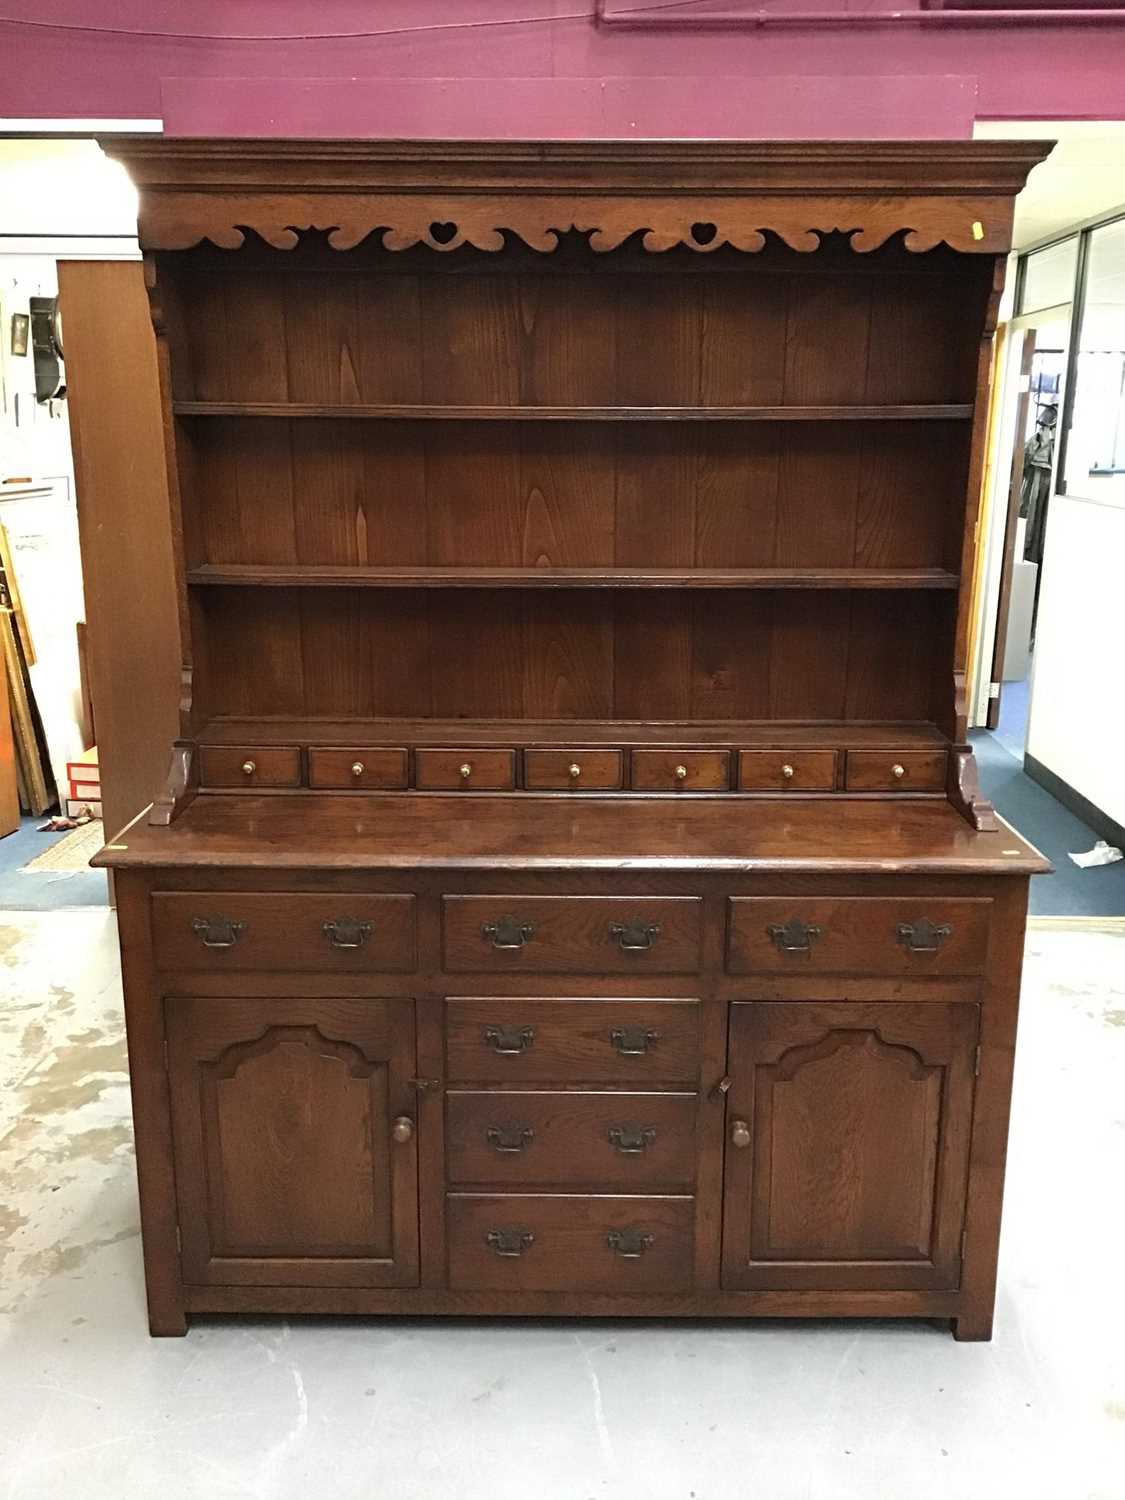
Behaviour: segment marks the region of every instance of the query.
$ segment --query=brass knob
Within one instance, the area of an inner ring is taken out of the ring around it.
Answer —
[[[749,1146],[751,1137],[750,1129],[747,1122],[737,1118],[731,1125],[731,1141],[733,1146],[740,1149],[744,1149]]]
[[[359,778],[364,774],[365,766],[363,762],[357,760],[351,766],[351,773],[355,778]]]
[[[567,770],[570,778],[575,780],[579,778],[581,774],[581,769],[580,765],[576,763],[572,763]]]
[[[414,1132],[414,1123],[408,1116],[400,1116],[393,1122],[392,1133],[393,1139],[399,1143],[407,1143],[412,1139]]]
[[[901,779],[905,776],[905,767],[899,763],[895,763],[891,769],[892,775],[896,780]]]
[[[674,772],[675,778],[680,781],[686,780],[688,773],[687,766],[680,764],[675,767]]]
[[[462,779],[466,780],[471,776],[472,770],[472,764],[467,762],[461,765],[459,769],[459,773]]]
[[[241,770],[245,776],[250,777],[254,775],[257,769],[255,760],[249,759],[242,763]]]
[[[792,779],[795,773],[794,768],[791,764],[786,763],[782,765],[781,770],[782,777],[787,780]]]

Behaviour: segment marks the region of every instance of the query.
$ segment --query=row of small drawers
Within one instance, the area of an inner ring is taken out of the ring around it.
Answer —
[[[441,901],[443,968],[450,973],[684,974],[700,970],[703,956],[703,900],[699,897],[447,895]],[[417,966],[416,898],[410,894],[168,893],[152,895],[154,942],[158,964],[167,969],[412,971]],[[978,974],[987,962],[991,901],[985,898],[733,897],[728,898],[724,961],[728,972],[863,972],[877,974]]]
[[[732,783],[732,753],[726,750],[631,750],[585,748],[540,749],[482,748],[470,750],[426,748],[413,750],[413,786],[420,790],[513,790],[517,785],[518,761],[522,761],[521,787],[532,791],[613,791],[625,788],[627,759],[630,789],[642,791],[831,791],[835,790],[924,792],[944,790],[946,778],[946,751],[795,749],[745,750],[737,751],[737,771]],[[401,790],[411,786],[411,753],[404,748],[367,747],[341,748],[312,747],[307,750],[307,784],[314,789]],[[201,783],[210,787],[298,788],[305,784],[301,747],[201,747]]]

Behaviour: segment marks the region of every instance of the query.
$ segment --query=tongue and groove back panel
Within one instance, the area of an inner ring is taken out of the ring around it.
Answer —
[[[188,573],[195,619],[195,701],[199,714],[596,720],[941,720],[948,704],[978,345],[993,273],[990,257],[904,250],[899,239],[861,256],[835,234],[809,255],[771,239],[762,253],[621,250],[597,255],[575,234],[549,257],[512,242],[503,251],[334,251],[313,231],[283,254],[254,240],[237,253],[204,247],[159,259],[158,278],[168,327]],[[655,588],[663,569],[694,577],[719,570],[764,570],[777,588]],[[528,569],[592,570],[564,590],[515,587]],[[416,588],[446,581],[436,570],[486,570],[488,588]],[[647,586],[595,589],[598,571],[626,569]],[[412,587],[394,588],[397,569],[411,570]]]

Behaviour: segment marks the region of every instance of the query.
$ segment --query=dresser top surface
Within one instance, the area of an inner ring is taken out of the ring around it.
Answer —
[[[424,869],[726,871],[731,872],[1011,874],[1024,876],[1049,871],[1049,861],[1005,824],[995,832],[977,832],[944,800],[777,800],[681,795],[641,797],[447,795],[224,795],[203,792],[170,826],[150,826],[139,818],[106,846],[93,863],[112,868]]]

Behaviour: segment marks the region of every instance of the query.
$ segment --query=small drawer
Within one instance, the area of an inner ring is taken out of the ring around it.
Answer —
[[[852,751],[847,752],[846,773],[846,789],[854,791],[942,791],[946,788],[947,755],[944,750],[926,751]]]
[[[693,1283],[694,1200],[690,1197],[624,1197],[573,1195],[451,1195],[447,1199],[447,1246],[450,1289],[459,1290],[587,1292],[618,1294],[687,1291]]]
[[[695,1093],[531,1092],[509,1091],[451,1092],[447,1095],[445,1149],[450,1186],[586,1188],[598,1191],[636,1191],[638,1187],[665,1187],[691,1191],[695,1181]]]
[[[415,899],[413,895],[250,893],[231,891],[200,891],[196,893],[154,893],[152,897],[153,937],[157,964],[164,969],[224,971],[262,970],[311,971],[409,971],[415,968]]]
[[[609,1083],[621,1086],[696,1086],[699,1068],[699,1002],[695,1000],[606,1000],[571,998],[452,998],[446,1001],[446,1073],[451,1084]]]
[[[530,790],[615,790],[622,786],[622,753],[617,750],[527,750],[524,754],[524,785]]]
[[[254,787],[291,788],[301,786],[301,753],[298,747],[246,747],[204,746],[200,748],[200,778],[202,785],[209,787]]]
[[[832,791],[836,783],[836,751],[827,749],[801,750],[744,750],[739,753],[738,783],[740,790],[799,791]]]
[[[408,758],[406,748],[309,748],[309,786],[320,789],[402,789],[408,787]]]
[[[730,757],[727,751],[634,750],[631,757],[632,788],[639,790],[666,791],[682,790],[693,791],[726,791],[730,785]]]
[[[700,966],[702,901],[699,897],[533,897],[487,896],[445,896],[442,901],[444,968],[454,972],[695,973]]]
[[[851,973],[885,975],[974,975],[986,968],[992,901],[986,898],[736,898],[729,901],[727,968],[731,973]]]
[[[510,790],[515,785],[515,758],[513,749],[482,749],[469,750],[420,749],[415,752],[415,779],[417,788],[424,790]]]

